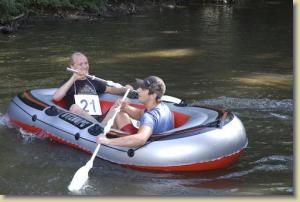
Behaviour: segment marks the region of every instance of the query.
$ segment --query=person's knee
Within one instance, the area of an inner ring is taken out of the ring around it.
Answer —
[[[120,121],[124,120],[129,119],[129,117],[127,113],[123,112],[119,112],[116,116],[116,120]]]
[[[119,112],[115,118],[115,122],[117,126],[119,129],[123,127],[123,126],[128,124],[131,123],[130,120],[130,118],[128,114],[123,112]]]
[[[71,112],[77,114],[81,112],[82,110],[78,105],[75,104],[71,105],[71,106],[69,110]]]

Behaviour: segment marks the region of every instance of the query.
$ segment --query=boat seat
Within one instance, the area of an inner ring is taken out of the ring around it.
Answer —
[[[183,113],[172,111],[174,120],[174,126],[175,128],[179,127],[183,125],[189,120],[190,116],[187,115]],[[101,107],[102,113],[106,113],[111,107],[114,103],[107,101],[101,101]],[[144,107],[142,105],[134,104],[129,104],[137,108],[143,109]]]
[[[52,100],[52,102],[62,108],[66,109],[68,108],[66,108],[67,104],[66,100],[63,99],[59,101]]]
[[[187,115],[183,113],[172,111],[174,120],[174,127],[177,128],[183,125],[189,120],[190,116]],[[103,99],[100,103],[101,109],[103,114],[107,113],[108,111],[114,103],[109,101],[103,101]],[[65,100],[62,100],[58,102],[54,101],[55,104],[65,109],[67,105]],[[143,109],[144,107],[142,105],[136,104],[131,104],[131,106],[133,106],[137,108]]]

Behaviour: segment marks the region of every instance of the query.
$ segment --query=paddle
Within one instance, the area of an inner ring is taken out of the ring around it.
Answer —
[[[100,148],[101,144],[98,144],[90,160],[84,166],[77,170],[68,188],[71,191],[78,191],[81,189],[88,179],[88,175],[89,171],[93,166],[93,162]],[[113,115],[107,123],[102,134],[100,135],[106,135],[110,130],[113,124],[115,118],[118,112],[120,111],[121,105],[119,105],[115,110]],[[130,90],[128,88],[122,99],[122,103],[125,100]]]
[[[86,74],[86,78],[87,77],[93,80],[97,80],[105,83],[106,85],[119,88],[124,86],[121,85],[121,84],[113,82],[114,81],[107,81],[103,79],[97,77],[93,75]],[[178,104],[182,103],[182,100],[178,98],[171,96],[167,95],[163,95],[161,99],[162,101],[169,102],[173,103]],[[67,67],[67,71],[75,73],[78,73],[78,71],[71,68]],[[135,89],[134,92],[136,92]]]

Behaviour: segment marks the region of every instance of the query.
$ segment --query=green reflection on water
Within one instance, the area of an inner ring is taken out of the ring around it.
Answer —
[[[140,17],[129,17],[91,21],[78,21],[38,22],[20,31],[12,38],[0,37],[0,112],[4,113],[10,99],[19,92],[27,89],[56,87],[64,79],[71,75],[64,70],[69,64],[69,57],[73,51],[81,51],[88,56],[92,75],[124,84],[133,83],[135,78],[143,78],[149,75],[158,75],[166,81],[168,94],[185,99],[192,103],[207,99],[219,100],[220,97],[241,99],[246,102],[250,100],[262,99],[277,100],[293,100],[293,63],[292,12],[284,7],[239,8],[227,6],[205,6],[195,9],[182,9]],[[244,123],[249,137],[249,146],[246,153],[234,168],[242,172],[253,169],[252,162],[275,153],[289,157],[293,155],[293,125],[292,110],[278,109],[264,109],[253,106],[235,109],[235,102],[231,106]],[[243,182],[232,187],[234,193],[228,193],[235,195],[291,194],[293,172],[290,168],[287,170],[270,173],[263,170],[236,178]],[[57,152],[64,150],[63,158],[67,154],[75,158],[82,155],[59,145],[53,150],[51,158],[47,157],[48,151],[44,151],[46,160],[51,161],[57,160]],[[99,182],[109,175],[109,182],[113,184],[106,189],[110,193],[114,193],[113,174],[112,168],[97,168],[102,172],[106,171],[106,176],[98,176],[100,180],[95,180],[95,187],[105,186]],[[44,145],[52,149],[53,145],[43,142],[32,145],[25,145],[18,153],[32,149],[35,155],[39,155]],[[211,191],[187,188],[179,183],[197,184],[184,178],[184,182],[178,181],[178,188],[182,188],[187,193],[209,195]],[[9,147],[14,148],[18,141],[12,141],[7,131],[1,131],[1,137],[7,139],[1,143],[1,148]],[[34,192],[35,184],[25,190],[16,180],[10,184],[17,186],[12,189],[14,193]],[[62,179],[55,181],[63,189],[64,183],[69,181],[67,169],[60,170],[56,167]],[[157,182],[156,178],[147,185],[153,187],[159,183],[163,183],[163,190],[154,189],[159,195],[170,191],[169,186],[161,181]],[[131,184],[133,194],[139,192],[144,179],[138,179],[136,184]],[[23,174],[30,175],[24,177],[23,185],[32,178],[30,168],[26,164]],[[121,178],[124,171],[135,180],[138,174],[119,168],[118,173]],[[64,161],[66,167],[73,168],[77,159]],[[67,194],[64,190],[50,190],[51,193]],[[16,155],[13,149],[6,153],[8,157]],[[41,175],[44,166],[34,170]],[[53,173],[43,175],[46,178],[53,179]],[[11,170],[7,167],[3,170],[4,176]],[[192,175],[192,179],[197,179],[198,174]],[[217,182],[209,189],[216,189]],[[176,196],[176,190],[171,190],[172,194]],[[120,190],[126,190],[123,184]],[[200,183],[199,188],[206,186]],[[149,193],[147,188],[144,193]],[[23,158],[18,154],[17,158]],[[218,194],[220,190],[213,192]]]

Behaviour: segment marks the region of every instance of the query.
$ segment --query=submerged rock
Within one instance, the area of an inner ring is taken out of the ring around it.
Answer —
[[[5,26],[0,26],[0,32],[4,34],[10,34],[14,31],[13,30],[12,26],[7,25]]]

